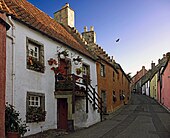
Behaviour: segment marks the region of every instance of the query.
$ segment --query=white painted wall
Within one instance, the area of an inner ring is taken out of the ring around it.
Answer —
[[[150,94],[149,95],[150,91],[150,81],[148,81],[145,83],[146,87],[146,95],[149,96]]]
[[[13,92],[12,89],[12,75],[11,71],[12,66],[11,59],[12,41],[7,36],[7,75],[7,87],[6,100],[11,104],[13,100],[13,104],[20,113],[20,115],[24,121],[25,120],[26,110],[26,96],[27,92],[37,92],[45,94],[45,109],[47,113],[45,122],[37,123],[28,123],[30,131],[25,134],[28,135],[37,133],[43,130],[52,129],[57,128],[57,101],[54,96],[55,81],[53,72],[50,68],[47,61],[51,58],[56,58],[57,47],[62,47],[61,51],[66,48],[66,47],[37,32],[18,22],[13,20],[15,27],[15,45],[14,43],[15,50],[14,75],[15,73]],[[44,46],[45,73],[41,73],[27,69],[26,66],[26,37],[31,38],[43,44]],[[97,83],[96,66],[95,62],[88,58],[75,52],[69,49],[69,57],[71,58],[71,51],[75,56],[79,56],[83,58],[83,62],[90,65],[90,70],[92,82],[91,83],[94,87]],[[100,115],[89,106],[89,110],[88,117],[86,124],[86,126],[92,125],[100,120]],[[72,71],[75,72],[75,65],[72,66]],[[9,29],[9,31],[9,36],[11,33]]]

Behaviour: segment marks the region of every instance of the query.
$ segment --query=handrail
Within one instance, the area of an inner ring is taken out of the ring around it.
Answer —
[[[68,74],[66,75],[62,75],[63,77],[63,81],[67,81],[69,80],[73,85],[73,96],[72,94],[73,102],[73,114],[75,111],[75,103],[74,99],[75,101],[75,96],[74,92],[76,89],[76,84],[80,85],[78,86],[83,86],[85,88],[86,102],[86,112],[88,112],[88,100],[92,101],[94,103],[92,103],[94,110],[97,108],[97,110],[98,108],[101,116],[101,120],[102,122],[103,107],[102,103],[103,103],[102,99],[90,83],[91,80],[87,77],[84,77],[78,76],[74,74]],[[80,81],[77,81],[78,80]]]

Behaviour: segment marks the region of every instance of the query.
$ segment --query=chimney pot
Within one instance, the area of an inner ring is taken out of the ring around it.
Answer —
[[[155,62],[154,64],[152,60],[151,67],[152,70],[155,66]]]
[[[158,59],[158,63],[159,65],[161,60],[159,59]]]
[[[90,31],[94,31],[94,26],[91,26],[90,29]]]
[[[87,26],[84,27],[84,32],[87,32]]]

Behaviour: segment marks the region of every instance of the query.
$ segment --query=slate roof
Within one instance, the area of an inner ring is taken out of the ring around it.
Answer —
[[[150,80],[151,74],[151,70],[147,71],[147,72],[141,79],[141,84],[143,85],[148,81]]]
[[[14,19],[23,23],[29,27],[41,33],[46,35],[54,40],[64,44],[73,49],[91,58],[92,59],[94,59],[92,55],[87,51],[85,47],[80,44],[72,35],[72,34],[67,31],[64,27],[52,18],[45,13],[40,10],[26,0],[0,0],[0,12],[3,13],[5,12],[7,15],[11,15],[13,19]]]
[[[159,64],[156,65],[151,71],[150,81],[152,79],[156,73],[158,73],[158,71],[162,68],[160,67],[164,67],[165,66],[167,62],[167,58],[162,58]]]

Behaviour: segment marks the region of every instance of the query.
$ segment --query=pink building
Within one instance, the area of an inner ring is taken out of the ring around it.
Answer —
[[[160,95],[161,89],[160,91],[161,87],[161,82],[160,78],[158,78],[157,87],[157,100],[160,104],[161,102],[160,98],[161,100],[161,93]]]
[[[169,109],[170,109],[170,52],[166,54],[166,56],[168,60],[163,70],[162,71],[162,86],[160,94],[161,102],[163,105]]]

